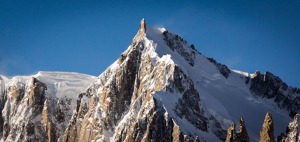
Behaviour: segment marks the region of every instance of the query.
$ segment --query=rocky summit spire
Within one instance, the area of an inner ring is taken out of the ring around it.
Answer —
[[[268,111],[265,117],[261,132],[260,133],[260,140],[258,141],[263,142],[273,142],[275,141],[274,136],[274,127],[272,117],[270,113]]]
[[[143,18],[140,23],[140,31],[146,32],[146,26],[145,19]]]
[[[133,43],[139,42],[146,34],[146,23],[144,18],[143,18],[140,23],[140,27],[138,32],[134,38],[133,41]]]

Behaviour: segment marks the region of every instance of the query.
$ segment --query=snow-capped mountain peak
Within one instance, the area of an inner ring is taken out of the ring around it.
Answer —
[[[143,18],[140,23],[140,27],[130,46],[122,53],[118,59],[96,78],[74,73],[61,73],[41,72],[33,76],[36,80],[27,89],[24,96],[43,101],[42,105],[32,105],[23,109],[17,109],[17,113],[32,112],[25,120],[35,124],[36,122],[27,119],[42,120],[37,126],[28,125],[24,122],[19,122],[22,126],[33,128],[24,130],[7,121],[11,118],[18,119],[12,111],[11,103],[6,102],[12,94],[24,94],[16,89],[9,89],[3,93],[1,101],[6,103],[1,108],[4,120],[0,119],[3,128],[2,140],[7,141],[29,140],[68,141],[225,141],[227,132],[231,134],[226,138],[236,138],[258,142],[265,114],[273,114],[270,118],[275,126],[274,133],[276,137],[283,131],[291,118],[289,117],[300,111],[300,90],[286,85],[280,78],[268,72],[264,73],[256,72],[254,74],[233,70],[211,58],[202,55],[194,45],[190,44],[181,37],[163,28],[152,27],[146,24]],[[16,77],[11,84],[20,84],[20,88],[27,86],[29,78],[23,77]],[[78,95],[70,101],[64,97],[74,93]],[[235,132],[234,122],[240,120],[238,132]],[[11,79],[3,77],[2,82],[9,84]],[[19,136],[13,135],[15,129],[22,132]],[[60,99],[55,99],[46,94],[54,94]],[[87,88],[83,93],[81,83]],[[21,99],[22,104],[26,105],[26,100]],[[47,86],[47,90],[43,87],[42,82]],[[3,87],[7,89],[11,85]],[[38,134],[36,130],[43,132]],[[52,109],[52,105],[57,106]]]

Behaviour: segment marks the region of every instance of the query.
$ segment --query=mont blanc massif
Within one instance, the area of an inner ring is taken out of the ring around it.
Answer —
[[[116,61],[97,77],[84,74],[67,72],[47,72],[43,71],[31,76],[16,76],[12,77],[0,76],[0,142],[124,142],[169,142],[174,141],[183,142],[216,142],[220,141],[237,142],[259,141],[264,142],[280,141],[285,142],[295,142],[300,140],[298,125],[298,114],[300,110],[300,89],[289,86],[278,77],[270,72],[262,73],[258,71],[252,74],[231,69],[211,58],[204,56],[191,44],[178,35],[163,28],[157,28],[146,25],[143,18],[139,29],[130,46],[119,57]]]

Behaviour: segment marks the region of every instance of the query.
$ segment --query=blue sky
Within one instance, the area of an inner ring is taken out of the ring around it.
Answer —
[[[300,27],[300,1],[278,1],[274,0],[256,1],[249,0],[235,1],[152,1],[148,0],[134,1],[99,1],[93,0],[89,1],[41,0],[0,0],[0,73],[8,76],[33,74],[41,70],[46,71],[68,71],[85,73],[98,76],[108,66],[115,61],[131,42],[139,27],[139,21],[144,17],[148,25],[157,26],[162,26],[171,31],[180,35],[190,43],[195,45],[198,51],[209,57],[213,57],[218,61],[227,65],[231,68],[252,73],[258,70],[262,72],[269,71],[280,77],[290,85],[300,87]]]

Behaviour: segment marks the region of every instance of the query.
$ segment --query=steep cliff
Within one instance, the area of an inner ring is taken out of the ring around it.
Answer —
[[[39,72],[38,74],[31,76],[17,76],[17,77],[1,79],[0,110],[1,108],[0,131],[0,141],[16,142],[23,141],[29,142],[34,141],[49,141],[54,142],[58,140],[59,136],[63,134],[70,119],[73,109],[72,98],[77,98],[77,91],[84,90],[95,77],[71,73],[47,72]],[[79,77],[76,79],[82,79],[78,82],[80,86],[71,86],[74,85],[72,77]],[[69,89],[74,91],[65,92]],[[42,79],[45,82],[41,82]]]

